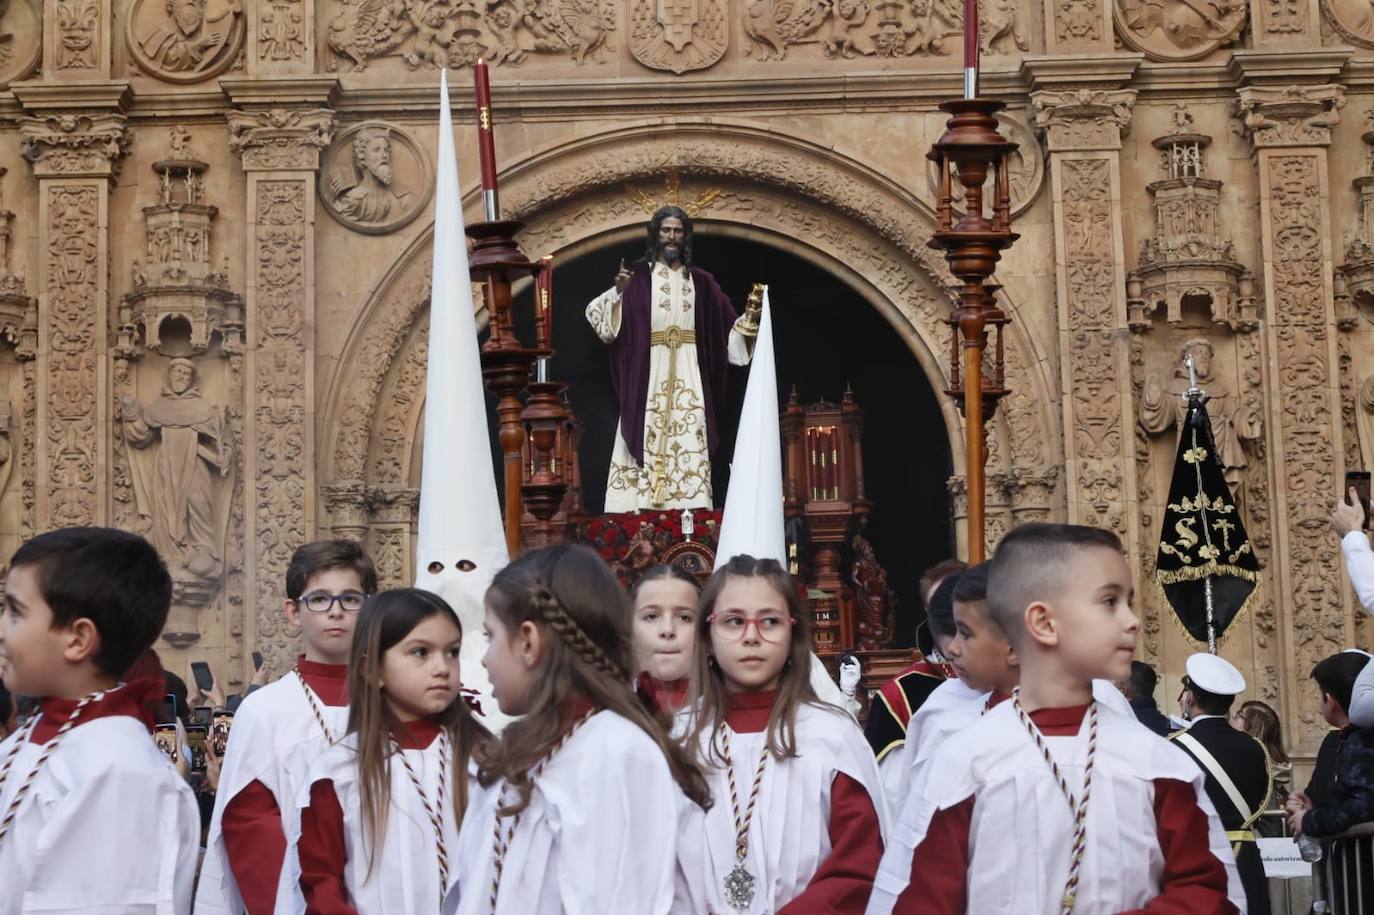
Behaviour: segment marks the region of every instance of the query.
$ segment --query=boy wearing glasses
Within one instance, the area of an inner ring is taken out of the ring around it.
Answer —
[[[312,761],[343,735],[348,712],[347,665],[357,613],[377,586],[375,566],[359,544],[346,539],[310,543],[297,549],[287,570],[284,610],[287,621],[301,630],[304,651],[289,674],[246,697],[237,711],[222,769],[195,906],[197,915],[274,913],[281,887],[283,908],[303,912],[305,903],[299,897],[299,864],[286,853],[299,831],[298,812],[294,800]]]

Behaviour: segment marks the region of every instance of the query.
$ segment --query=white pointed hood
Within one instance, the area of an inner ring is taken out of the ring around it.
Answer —
[[[765,286],[759,324],[732,462],[730,479],[716,552],[715,568],[719,569],[733,556],[741,554],[774,559],[787,569],[779,403],[769,295]],[[811,668],[811,682],[820,699],[845,709],[850,705],[813,652]]]
[[[439,594],[455,609],[463,625],[461,675],[465,686],[479,690],[485,725],[498,731],[507,720],[498,712],[481,659],[487,645],[482,633],[484,594],[495,573],[509,561],[493,468],[475,324],[472,291],[445,70],[441,74],[429,339],[415,586]]]

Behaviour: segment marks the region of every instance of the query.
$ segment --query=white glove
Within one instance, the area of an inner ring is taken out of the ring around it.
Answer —
[[[848,698],[854,698],[855,692],[861,678],[862,670],[861,664],[857,658],[852,658],[848,661],[842,661],[839,665],[839,684],[841,692]]]

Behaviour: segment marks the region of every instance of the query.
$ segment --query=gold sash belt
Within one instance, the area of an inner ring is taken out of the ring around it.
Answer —
[[[650,332],[650,346],[666,346],[674,350],[685,344],[696,344],[696,335],[694,330],[673,326],[665,330]]]
[[[1238,842],[1255,841],[1256,837],[1253,831],[1248,829],[1244,830],[1232,830],[1226,832],[1226,837],[1229,842]]]

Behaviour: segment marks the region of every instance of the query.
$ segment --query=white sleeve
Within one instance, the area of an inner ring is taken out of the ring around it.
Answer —
[[[727,360],[731,365],[742,366],[746,365],[751,361],[756,337],[743,335],[739,330],[739,322],[745,319],[742,315],[732,327],[728,336],[727,347]]]
[[[190,788],[168,764],[165,773],[151,774],[131,766],[114,765],[93,771],[90,778],[56,804],[37,839],[36,867],[20,908],[27,913],[61,913],[65,915],[183,915],[190,911],[200,835],[199,810]]]
[[[1374,661],[1364,665],[1354,684],[1348,715],[1352,723],[1357,727],[1374,727]]]
[[[558,892],[565,915],[608,915],[613,912],[632,912],[638,915],[666,915],[673,909],[677,884],[677,832],[679,790],[657,745],[644,738],[618,752],[608,746],[606,753],[584,753],[577,783],[580,802],[560,809],[561,833],[557,858]]]
[[[810,681],[813,689],[822,702],[828,703],[848,712],[854,718],[859,708],[856,702],[853,706],[840,690],[838,686],[830,676],[828,670],[814,652],[810,656],[811,660],[810,671]]]
[[[1368,535],[1362,531],[1352,531],[1344,536],[1341,541],[1341,548],[1346,560],[1347,572],[1354,588],[1359,603],[1370,613],[1374,613],[1374,555]]]
[[[610,344],[617,338],[621,325],[623,296],[613,286],[588,304],[586,311],[586,318],[603,344]]]

